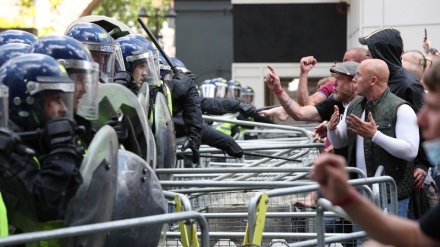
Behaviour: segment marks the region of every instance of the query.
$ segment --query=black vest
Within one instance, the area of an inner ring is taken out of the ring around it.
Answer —
[[[413,173],[414,165],[412,161],[410,162],[391,155],[387,151],[368,139],[364,139],[364,150],[367,174],[368,177],[372,177],[381,164],[384,168],[385,174],[391,176],[395,181],[397,185],[398,195],[398,200],[408,198],[413,188]],[[400,105],[408,103],[390,92],[389,87],[379,99],[369,102],[363,97],[359,97],[351,102],[347,110],[347,116],[354,114],[360,118],[365,109],[365,117],[370,111],[377,126],[378,131],[380,131],[384,134],[391,137],[396,137],[395,131],[397,116],[397,109]],[[352,132],[348,131],[348,162],[350,166],[356,167],[356,134]],[[369,121],[366,116],[364,121]]]

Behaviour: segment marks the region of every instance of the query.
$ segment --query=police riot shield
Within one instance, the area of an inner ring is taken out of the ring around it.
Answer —
[[[146,162],[134,153],[124,150],[118,150],[118,180],[117,189],[112,218],[112,220],[118,220],[148,216],[157,215],[166,213],[166,203],[160,183],[153,170],[148,166]],[[136,227],[125,230],[110,231],[107,235],[106,247],[126,246],[135,247],[139,246],[150,247],[156,247],[159,242],[163,224],[158,224],[141,227]]]
[[[176,162],[176,139],[174,125],[169,110],[167,101],[165,97],[162,93],[158,92],[156,95],[154,109],[154,118],[153,122],[154,128],[154,136],[156,141],[157,157],[157,168],[175,168]],[[162,175],[158,177],[161,179],[170,179],[169,175],[162,176]]]
[[[146,116],[148,117],[149,111],[149,87],[147,83],[142,83],[141,87],[139,89],[137,97],[138,97],[138,100],[142,107],[144,111]],[[150,121],[149,124],[151,125]]]
[[[156,163],[157,165],[156,156],[156,146],[153,133],[152,134],[151,127],[151,122],[147,121],[150,128],[148,128],[149,134],[148,136],[147,134],[149,148],[148,149],[148,157],[151,157],[149,161],[147,162],[150,162],[150,167],[151,167],[156,170]],[[146,116],[148,117],[149,111],[149,88],[148,84],[144,82],[141,86],[138,93],[138,100],[142,107],[144,111]]]
[[[128,136],[122,144],[126,150],[128,150],[138,155],[142,158],[146,160],[148,164],[153,164],[153,157],[148,155],[152,153],[148,144],[150,138],[153,138],[149,129],[148,121],[144,111],[141,105],[134,94],[127,88],[121,85],[113,83],[100,85],[98,97],[99,101],[99,115],[97,120],[92,121],[93,126],[98,129],[104,125],[110,120],[116,118],[123,122],[127,130]]]
[[[76,226],[104,222],[111,220],[117,187],[118,141],[117,136],[113,128],[109,126],[103,126],[94,137],[81,164],[80,171],[83,177],[83,182],[69,203],[64,224],[67,226]],[[65,238],[62,246],[102,246],[105,242],[106,236],[105,232],[88,235]]]
[[[79,23],[85,23],[83,22],[93,23],[98,25],[105,29],[114,39],[130,34],[135,34],[135,32],[129,27],[125,24],[115,19],[106,16],[96,15],[88,15],[90,16],[86,16],[79,18],[73,22],[68,26],[66,30],[68,30],[73,26]]]

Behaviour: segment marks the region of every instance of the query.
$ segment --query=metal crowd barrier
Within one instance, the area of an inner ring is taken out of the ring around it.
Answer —
[[[158,215],[136,218],[94,224],[70,227],[53,230],[19,234],[6,237],[0,238],[0,246],[19,244],[38,241],[42,240],[63,238],[67,237],[83,235],[112,230],[119,230],[134,227],[138,227],[156,224],[167,223],[185,220],[194,219],[199,223],[201,240],[201,246],[205,247],[209,247],[209,233],[208,224],[205,218],[200,213],[192,211],[168,214]]]

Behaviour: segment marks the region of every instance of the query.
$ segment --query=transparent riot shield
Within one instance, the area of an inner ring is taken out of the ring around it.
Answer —
[[[144,110],[146,116],[148,117],[149,111],[149,87],[147,83],[142,83],[141,87],[139,89],[137,97],[139,102]],[[150,125],[152,124],[150,123],[149,123]]]
[[[166,214],[166,203],[160,183],[153,170],[148,166],[146,162],[134,153],[124,150],[118,150],[118,182],[115,202],[113,211],[112,220],[117,220],[162,214]],[[134,247],[140,246],[147,247],[157,247],[161,236],[162,224],[141,227],[131,228],[127,230],[121,230],[108,232],[105,247],[127,246]]]
[[[151,125],[152,125],[150,121],[148,121],[148,124],[150,128],[148,128],[149,134],[148,136],[150,137],[147,145],[151,148],[148,148],[148,157],[152,157],[151,158],[148,162],[150,162],[150,167],[154,169],[156,169],[157,160],[155,159],[157,158],[156,153],[156,146],[154,136],[151,130]],[[147,83],[143,83],[140,88],[139,91],[138,96],[138,100],[142,107],[144,111],[146,116],[148,116],[149,112],[149,87]]]
[[[125,149],[130,151],[138,155],[147,161],[148,164],[154,164],[154,157],[153,148],[148,145],[153,137],[149,128],[148,121],[143,108],[134,94],[127,88],[118,84],[111,83],[100,85],[98,97],[99,99],[99,118],[91,123],[98,129],[104,125],[108,121],[116,117],[125,123],[128,133],[127,141],[123,144]]]
[[[103,126],[94,137],[81,164],[80,171],[83,177],[83,182],[69,203],[64,224],[67,226],[76,226],[111,221],[117,186],[118,143],[118,139],[113,128],[109,126]],[[106,232],[74,237],[63,239],[63,246],[103,246],[106,238]]]
[[[176,139],[174,126],[168,106],[168,103],[165,97],[162,93],[158,92],[156,95],[154,109],[154,119],[153,123],[154,127],[154,136],[156,141],[157,157],[157,168],[175,168],[176,164]],[[163,179],[170,179],[170,175],[161,176],[158,178]]]

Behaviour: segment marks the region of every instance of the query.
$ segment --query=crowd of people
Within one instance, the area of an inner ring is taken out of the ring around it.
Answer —
[[[356,225],[367,231],[370,237],[382,243],[400,246],[436,246],[440,244],[440,237],[435,229],[439,221],[438,190],[435,181],[438,177],[440,125],[439,111],[440,99],[440,55],[426,39],[423,45],[426,55],[416,50],[404,51],[400,32],[394,28],[383,28],[358,40],[369,48],[353,48],[346,51],[341,62],[330,69],[330,77],[324,78],[316,93],[309,95],[308,74],[318,62],[312,55],[300,59],[300,74],[296,102],[285,92],[275,69],[271,65],[264,81],[281,103],[280,107],[258,112],[252,104],[255,94],[253,89],[236,81],[217,78],[206,80],[198,87],[195,83],[193,73],[179,60],[172,57],[174,66],[169,65],[148,39],[135,34],[112,37],[114,33],[94,23],[85,22],[73,25],[62,35],[50,35],[39,38],[25,31],[9,30],[0,33],[0,175],[0,236],[43,229],[53,229],[62,227],[69,201],[84,181],[79,169],[97,129],[93,122],[98,116],[97,96],[100,84],[118,83],[131,90],[136,97],[149,91],[149,121],[155,121],[152,111],[157,93],[165,95],[178,138],[183,136],[182,151],[189,148],[192,154],[190,159],[186,159],[185,167],[194,167],[199,163],[201,143],[215,147],[236,158],[243,157],[243,151],[234,138],[242,127],[226,123],[216,125],[202,120],[202,114],[217,115],[231,114],[232,118],[270,123],[268,116],[275,116],[283,121],[289,118],[320,123],[314,133],[317,139],[325,143],[324,154],[315,160],[311,177],[321,185],[321,191],[311,193],[302,200],[295,202],[295,206],[314,206],[321,196],[344,208]],[[399,217],[386,216],[359,195],[357,190],[348,185],[344,166],[358,167],[370,178],[381,164],[384,168],[385,174],[391,176],[397,184]],[[128,118],[112,118],[104,124],[113,127],[121,145],[142,156],[138,130]],[[402,218],[421,219],[419,224]],[[50,247],[60,244],[51,242]],[[35,218],[27,217],[34,213]]]
[[[315,129],[314,134],[318,140],[327,142],[324,152],[333,154],[325,154],[314,161],[315,168],[311,174],[313,179],[320,183],[321,190],[310,194],[300,201],[295,202],[295,206],[315,206],[318,199],[323,196],[345,209],[355,224],[352,230],[358,230],[358,226],[379,242],[368,242],[367,246],[378,246],[382,243],[398,246],[439,246],[440,236],[435,229],[439,221],[438,190],[435,181],[438,176],[437,165],[440,161],[436,155],[440,151],[437,145],[440,135],[435,104],[440,83],[438,73],[440,55],[431,48],[428,40],[424,40],[425,56],[421,51],[413,50],[404,52],[402,39],[399,30],[392,28],[382,28],[364,37],[359,38],[360,45],[366,45],[368,49],[358,48],[347,51],[342,62],[329,70],[335,78],[330,84],[330,96],[326,85],[320,87],[315,94],[308,96],[307,74],[317,63],[313,56],[300,59],[300,80],[297,92],[298,103],[290,98],[281,85],[279,77],[272,66],[268,66],[270,71],[264,79],[266,85],[277,97],[282,107],[260,112],[266,116],[275,116],[282,120],[287,119],[286,115],[296,120],[322,122]],[[383,166],[386,175],[391,176],[397,184],[398,200],[398,210],[397,215],[401,218],[408,218],[414,221],[406,221],[386,216],[360,196],[357,191],[347,184],[348,174],[343,170],[346,165],[359,168],[369,177],[374,176],[378,166]],[[355,59],[346,57],[352,52],[359,52]],[[421,220],[420,229],[415,220]]]

